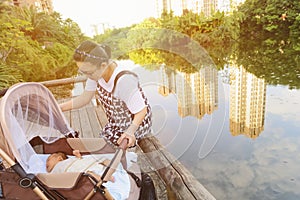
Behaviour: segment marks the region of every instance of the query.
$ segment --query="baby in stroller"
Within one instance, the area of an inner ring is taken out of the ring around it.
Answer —
[[[93,176],[98,180],[100,180],[100,174],[101,176],[104,170],[104,167],[106,167],[110,164],[111,160],[106,158],[102,154],[100,160],[98,155],[97,157],[84,157],[80,154],[79,150],[74,150],[72,154],[76,157],[70,157],[70,158],[63,152],[59,152],[53,153],[47,158],[46,163],[46,168],[47,172],[57,173],[68,172],[76,171],[89,173]],[[68,166],[68,168],[64,169],[67,171],[63,171],[61,170],[62,168],[58,166],[61,165]],[[109,181],[114,182],[114,177],[110,177]],[[56,165],[60,162],[62,162],[58,165]],[[77,167],[72,167],[72,166],[76,166]],[[57,166],[56,168],[54,167]]]
[[[47,172],[52,173],[77,172],[84,172],[89,174],[93,177],[97,179],[98,182],[101,178],[101,176],[105,169],[109,165],[111,161],[108,154],[86,155],[82,156],[78,150],[74,150],[73,153],[74,156],[68,156],[63,152],[57,152],[50,154],[46,161],[46,168]],[[130,191],[130,183],[128,173],[123,169],[121,162],[114,173],[114,176],[110,177],[108,182],[103,184],[108,190],[114,199],[127,199]]]

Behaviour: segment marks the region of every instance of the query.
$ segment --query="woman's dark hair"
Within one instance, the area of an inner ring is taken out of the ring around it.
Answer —
[[[101,65],[101,63],[106,62],[111,58],[111,50],[109,46],[95,43],[95,42],[87,40],[87,41],[82,42],[77,48],[74,53],[73,58],[76,62],[89,62],[96,65]]]

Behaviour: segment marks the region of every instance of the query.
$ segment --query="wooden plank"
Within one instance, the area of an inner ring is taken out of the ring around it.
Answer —
[[[75,131],[79,131],[80,137],[83,137],[83,134],[82,133],[80,121],[79,110],[71,110],[70,113],[70,125]]]
[[[99,134],[102,129],[102,128],[99,122],[98,115],[97,115],[95,106],[91,103],[90,103],[82,108],[69,111],[65,111],[64,114],[71,127],[72,128],[76,131],[80,132],[81,137],[90,137],[94,138],[95,137],[99,137]]]
[[[87,80],[86,76],[78,76],[74,77],[61,79],[52,80],[40,82],[42,84],[46,86],[46,87],[50,87],[63,85],[76,83],[81,82],[85,82]]]
[[[102,105],[97,105],[99,106],[95,107],[95,110],[98,120],[100,124],[101,128],[103,128],[108,122],[106,115],[103,109]]]
[[[87,77],[85,76],[78,76],[74,77],[61,79],[58,79],[46,81],[38,82],[46,86],[47,87],[51,87],[64,85],[77,83],[81,82],[85,82],[87,79]],[[0,97],[4,96],[5,94],[8,89],[9,88],[5,88],[5,89],[0,90]]]
[[[203,186],[199,181],[195,179],[193,175],[163,147],[160,143],[154,136],[149,136],[151,137],[144,138],[139,141],[139,145],[152,164],[155,170],[157,170],[159,174],[162,178],[166,184],[168,191],[168,199],[186,199],[193,200],[191,199],[200,200],[216,200]]]
[[[68,112],[63,112],[65,117],[70,125],[71,123],[71,115],[70,111],[66,111]]]
[[[88,106],[86,109],[90,124],[92,132],[92,136],[90,137],[97,137],[95,138],[99,137],[99,133],[100,133],[102,129],[99,123],[95,109],[95,107],[91,105],[92,106]]]
[[[87,108],[88,107],[86,107],[79,109],[80,113],[79,111],[79,116],[81,129],[82,137],[89,138],[93,137],[93,133],[90,122],[88,117]]]
[[[165,183],[164,182],[159,175],[158,172],[153,169],[152,164],[146,156],[142,151],[138,145],[135,149],[135,151],[138,155],[138,165],[140,166],[141,170],[148,173],[152,179],[155,187],[157,199],[160,200],[168,200],[168,197]]]

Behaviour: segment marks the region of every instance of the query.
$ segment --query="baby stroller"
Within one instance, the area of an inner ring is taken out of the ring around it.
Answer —
[[[140,168],[134,163],[129,161],[125,148],[127,142],[123,141],[119,148],[113,148],[102,138],[79,138],[77,133],[69,125],[65,117],[52,94],[46,87],[38,83],[20,83],[11,87],[1,99],[0,108],[0,152],[1,162],[0,178],[2,198],[7,199],[80,199],[113,199],[112,195],[104,185],[121,162],[125,170],[132,171],[140,179]],[[80,150],[81,154],[112,154],[112,158],[110,163],[103,173],[100,180],[97,180],[89,174],[84,172],[69,172],[52,174],[50,173],[45,173],[45,156],[58,151],[62,151],[71,156],[74,149]],[[128,199],[138,199],[140,190],[132,176],[130,176],[130,191],[128,195]]]

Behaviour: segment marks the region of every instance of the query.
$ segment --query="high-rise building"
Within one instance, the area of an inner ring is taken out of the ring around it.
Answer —
[[[33,6],[38,9],[37,10],[41,12],[52,13],[53,11],[53,7],[52,0],[10,0],[11,4],[17,6],[24,7],[28,7]]]
[[[171,12],[171,11],[176,15],[180,15],[182,14],[184,10],[191,10],[195,12],[195,13],[199,13],[202,12],[207,16],[211,15],[213,12],[217,10],[218,2],[218,0],[157,0],[157,5],[158,17],[163,11],[167,12]]]
[[[157,4],[157,9],[158,17],[160,17],[160,14],[164,11],[169,12],[174,11],[172,12],[176,15],[181,15],[185,9],[190,10],[196,13],[204,13],[206,17],[207,16],[211,16],[214,12],[219,11],[229,12],[236,9],[238,5],[239,5],[245,1],[246,0],[156,0]]]
[[[245,0],[219,0],[218,3],[218,10],[221,11],[227,12],[227,13],[237,9],[238,6],[245,2]]]
[[[184,5],[185,0],[158,0],[156,1],[156,5],[157,13],[158,17],[160,17],[161,13],[166,12],[172,12],[176,15],[181,15],[184,8],[185,3]]]
[[[230,114],[229,112],[230,120],[230,131],[233,136],[243,134],[251,138],[257,138],[264,128],[265,112],[266,90],[266,85],[264,79],[256,77],[256,76],[248,72],[241,66],[237,66],[233,64],[230,67]]]
[[[159,93],[166,96],[172,93],[176,94],[178,101],[178,113],[181,117],[192,116],[200,119],[206,114],[210,114],[218,108],[218,83],[217,70],[213,67],[202,67],[198,72],[191,74],[182,73],[173,71],[169,69],[164,66],[162,66],[160,70],[161,74],[160,75],[161,85],[159,89]]]
[[[218,5],[218,0],[203,0],[203,6],[201,10],[205,15],[206,16],[210,16],[215,12],[217,11]]]

